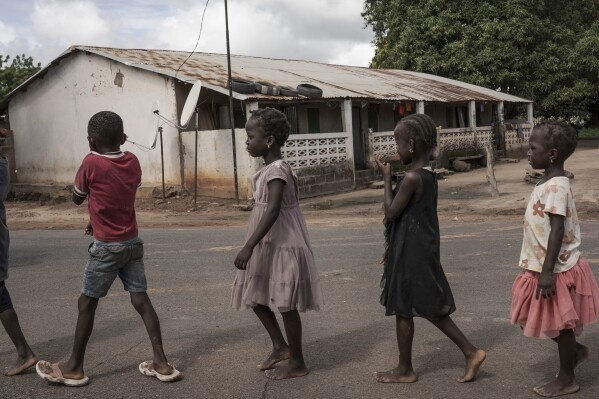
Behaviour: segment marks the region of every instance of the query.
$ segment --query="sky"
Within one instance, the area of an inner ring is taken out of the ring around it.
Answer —
[[[224,0],[210,0],[205,10],[206,0],[0,0],[0,55],[26,54],[45,65],[73,45],[79,45],[192,51],[197,41],[204,9],[205,16],[200,40],[196,52],[226,53]],[[232,54],[288,59],[297,59],[367,67],[374,54],[372,29],[364,27],[364,21],[360,14],[363,8],[363,0],[228,0],[230,45]]]

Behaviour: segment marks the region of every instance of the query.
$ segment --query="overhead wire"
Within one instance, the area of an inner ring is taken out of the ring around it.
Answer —
[[[179,71],[194,53],[199,43],[201,36],[203,26],[204,18],[210,0],[207,0],[203,11],[201,20],[200,29],[197,41],[192,52],[190,52],[188,56],[179,67],[176,71],[175,75],[175,79],[177,76]]]

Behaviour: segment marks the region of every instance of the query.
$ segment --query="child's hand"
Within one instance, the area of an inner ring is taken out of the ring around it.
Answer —
[[[93,235],[93,229],[90,222],[89,221],[84,231],[84,234],[87,235]]]
[[[538,283],[535,296],[537,301],[542,294],[542,298],[551,298],[555,293],[555,284],[552,271],[551,273],[543,273],[543,272],[539,274]]]
[[[379,155],[375,157],[375,161],[377,165],[379,171],[383,176],[384,177],[390,177],[391,175],[391,167],[390,163],[385,161],[385,159],[381,156]]]
[[[248,246],[244,246],[238,254],[234,262],[235,267],[241,270],[245,270],[248,262],[251,257],[253,252],[253,248]]]

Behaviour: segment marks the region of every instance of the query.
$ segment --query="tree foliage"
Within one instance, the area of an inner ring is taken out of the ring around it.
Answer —
[[[590,117],[589,109],[599,101],[599,3],[595,0],[572,0],[567,2],[555,0],[365,0],[363,18],[374,29],[376,52],[371,64],[372,68],[397,68],[434,74],[488,87],[536,101],[538,116],[557,117],[582,122],[588,121]]]
[[[20,56],[18,55],[9,63],[11,56],[4,56],[0,54],[0,100],[26,80],[41,69],[41,63],[35,64],[32,57],[28,57],[24,54]]]

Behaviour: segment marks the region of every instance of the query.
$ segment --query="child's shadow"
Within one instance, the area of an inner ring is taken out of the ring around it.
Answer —
[[[384,320],[379,322],[370,324],[353,330],[315,340],[305,344],[307,355],[310,360],[310,368],[314,370],[328,370],[336,368],[342,364],[364,359],[368,353],[372,351],[373,347],[380,342],[388,340],[388,336],[381,334],[381,330],[387,328],[388,324]]]

